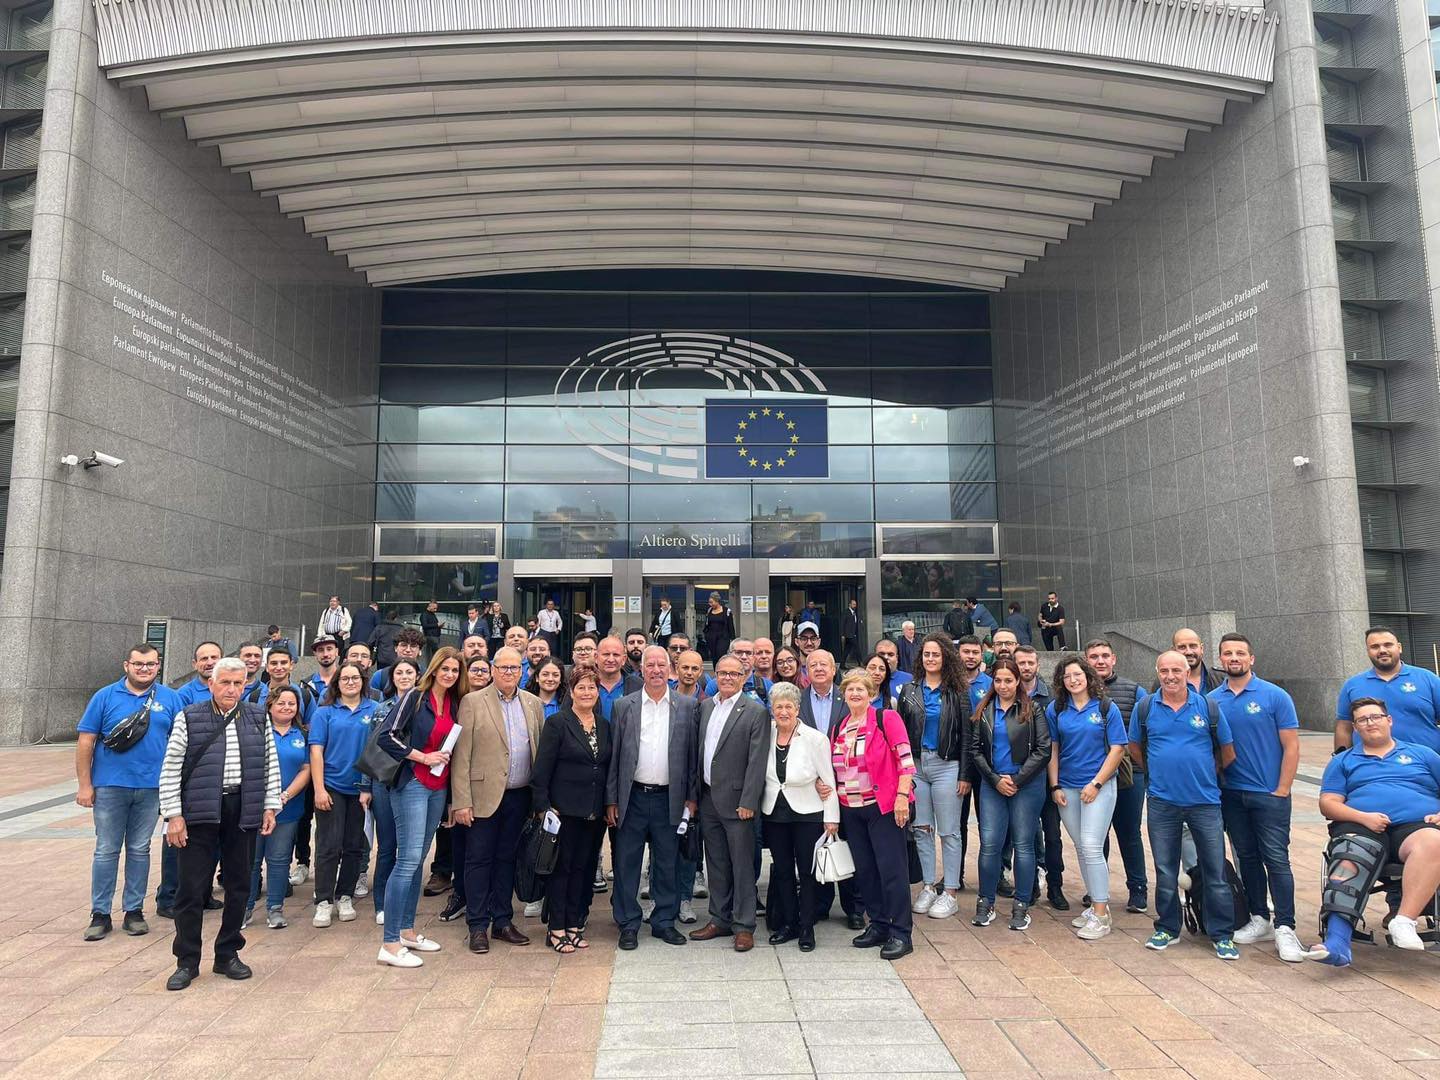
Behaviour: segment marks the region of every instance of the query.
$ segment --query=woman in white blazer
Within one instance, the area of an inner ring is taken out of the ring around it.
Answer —
[[[772,946],[798,939],[801,952],[815,949],[814,921],[817,883],[812,869],[814,849],[824,832],[834,836],[838,832],[839,804],[829,742],[819,731],[799,722],[800,690],[789,683],[775,683],[769,697],[773,720],[763,801],[764,835],[773,857],[766,913],[775,930],[768,938]],[[816,789],[817,779],[831,792],[823,801]]]

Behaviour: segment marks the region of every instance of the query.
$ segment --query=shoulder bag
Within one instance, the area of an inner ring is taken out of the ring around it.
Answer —
[[[396,759],[379,744],[379,740],[387,730],[393,730],[397,736],[402,732],[401,724],[405,721],[408,729],[408,714],[404,711],[410,705],[416,692],[412,689],[392,707],[392,713],[397,718],[393,728],[383,720],[369,736],[356,765],[358,771],[387,787],[394,787],[405,761]]]
[[[144,701],[138,709],[115,725],[101,740],[106,749],[120,754],[130,750],[144,738],[149,729],[151,717],[151,707],[155,699],[155,688],[153,684]]]

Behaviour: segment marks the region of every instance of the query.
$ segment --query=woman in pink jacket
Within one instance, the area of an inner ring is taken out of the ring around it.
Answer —
[[[883,959],[896,960],[914,951],[911,942],[912,921],[907,838],[915,766],[905,726],[899,715],[888,709],[877,712],[871,704],[878,690],[873,679],[863,668],[847,671],[839,686],[850,715],[833,730],[832,755],[840,803],[841,823],[856,866],[856,880],[869,920],[868,928],[851,942],[857,948],[880,947]]]

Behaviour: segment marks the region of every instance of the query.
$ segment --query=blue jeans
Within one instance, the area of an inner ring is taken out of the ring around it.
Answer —
[[[945,759],[926,749],[921,755],[914,781],[915,805],[914,829],[923,881],[927,886],[940,880],[937,874],[935,837],[939,836],[945,889],[958,889],[963,873],[963,836],[961,824],[961,798],[958,792],[959,762]]]
[[[375,875],[371,885],[371,897],[377,912],[385,911],[387,884],[396,864],[396,829],[392,801],[394,793],[384,784],[376,783],[372,785],[371,815],[373,820],[376,845]]]
[[[1036,872],[1035,837],[1046,792],[1046,777],[1042,774],[1034,777],[1010,797],[1003,796],[985,780],[979,784],[981,849],[979,859],[979,896],[994,902],[1001,873],[1001,857],[1008,833],[1014,845],[1014,871],[1015,899],[1027,904],[1032,903]]]
[[[1148,801],[1148,832],[1156,879],[1156,909],[1155,928],[1178,937],[1180,932],[1180,912],[1177,877],[1182,858],[1182,827],[1187,825],[1196,847],[1196,861],[1206,882],[1205,911],[1210,936],[1214,941],[1230,938],[1233,928],[1233,906],[1224,872],[1224,839],[1221,808],[1215,804],[1180,806],[1151,795]]]
[[[254,907],[259,898],[262,861],[265,867],[266,907],[269,911],[282,909],[287,892],[289,868],[299,822],[297,817],[295,820],[276,824],[270,836],[256,834],[255,851],[252,867],[251,883],[248,907]]]
[[[401,931],[414,928],[416,910],[422,886],[423,859],[445,810],[446,789],[431,790],[412,777],[401,789],[385,793],[393,817],[396,841],[393,869],[387,876],[383,909],[387,913],[382,940],[387,944],[400,941]],[[375,790],[379,792],[384,786],[379,784]]]
[[[1223,789],[1221,805],[1225,831],[1229,835],[1243,883],[1250,915],[1270,918],[1267,894],[1274,900],[1274,921],[1277,926],[1295,927],[1294,880],[1288,856],[1291,815],[1291,799],[1277,797],[1269,793]],[[1240,923],[1240,913],[1236,912],[1235,922]]]
[[[1095,800],[1087,805],[1081,798],[1081,788],[1063,788],[1067,805],[1056,808],[1075,846],[1081,873],[1087,892],[1093,901],[1109,905],[1110,899],[1108,865],[1103,854],[1103,845],[1110,829],[1118,790],[1118,782],[1112,777],[1099,791]]]
[[[109,915],[112,909],[122,843],[125,850],[125,866],[122,911],[129,912],[142,910],[148,883],[151,838],[155,830],[159,811],[159,790],[103,786],[95,788],[93,814],[96,842],[92,864],[92,894],[91,911]]]

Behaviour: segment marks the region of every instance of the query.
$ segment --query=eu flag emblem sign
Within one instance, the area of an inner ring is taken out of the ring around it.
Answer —
[[[827,403],[753,398],[739,401],[732,399],[709,399],[705,400],[706,464],[706,478],[774,477],[828,478],[828,422]]]

